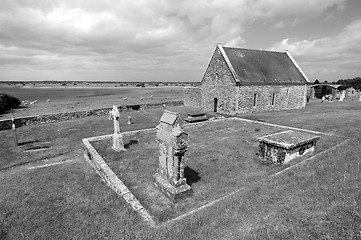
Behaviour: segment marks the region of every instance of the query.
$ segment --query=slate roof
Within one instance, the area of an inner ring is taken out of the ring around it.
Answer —
[[[302,73],[297,64],[287,52],[281,52],[258,50],[235,48],[225,47],[220,47],[223,48],[224,53],[228,59],[228,61],[233,69],[237,82],[241,85],[277,85],[282,84],[299,85],[308,83],[307,77]]]

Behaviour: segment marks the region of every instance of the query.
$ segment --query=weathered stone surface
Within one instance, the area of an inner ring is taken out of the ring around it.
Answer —
[[[160,123],[157,127],[157,141],[159,144],[159,165],[157,171],[153,176],[155,185],[170,199],[174,201],[186,195],[191,189],[187,183],[184,174],[185,161],[184,156],[187,150],[187,146],[186,142],[188,134],[183,131],[183,121],[177,113],[166,110],[164,112],[160,119]]]
[[[226,62],[218,48],[217,49],[212,57],[207,70],[202,80],[201,93],[201,108],[207,111],[214,111],[216,106],[216,112],[227,113],[231,113],[235,112],[237,99],[237,88],[232,73],[228,67]],[[217,103],[214,105],[215,99]]]
[[[187,183],[183,184],[176,187],[171,184],[166,180],[158,173],[157,173],[153,175],[155,185],[170,199],[173,201],[176,201],[192,194],[191,188]]]
[[[201,89],[198,87],[184,87],[183,90],[183,101],[185,106],[190,106],[198,108],[202,107],[201,106]]]
[[[299,132],[292,130],[283,132],[269,135],[262,137],[258,139],[259,143],[259,149],[258,154],[261,159],[270,162],[278,163],[282,164],[290,162],[293,159],[307,154],[313,152],[317,141],[320,137],[313,134],[303,132]]]
[[[274,111],[305,108],[306,104],[306,98],[307,90],[306,85],[293,85],[289,84],[267,85],[257,86],[259,85],[238,85],[219,48],[216,48],[205,73],[203,77],[201,86],[198,88],[184,88],[184,105],[197,108],[201,108],[207,111],[212,111],[229,114]],[[256,93],[256,101],[253,100]]]
[[[120,114],[117,106],[114,105],[112,111],[109,112],[110,116],[110,119],[113,119],[114,125],[113,144],[112,149],[118,152],[125,151],[127,150],[124,147],[123,138],[120,132],[120,127],[119,120]]]
[[[240,113],[263,112],[266,111],[275,111],[295,109],[300,109],[305,107],[306,103],[306,86],[284,86],[242,86],[238,87],[238,107],[237,112]],[[257,96],[256,105],[257,106],[253,106],[255,92]],[[274,93],[274,103],[272,106],[272,99]]]

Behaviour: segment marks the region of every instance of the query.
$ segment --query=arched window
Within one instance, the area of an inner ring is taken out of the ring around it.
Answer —
[[[253,98],[253,107],[256,107],[257,103],[257,93],[254,93]]]
[[[275,104],[275,93],[273,93],[271,99],[271,105],[274,106]]]
[[[219,73],[217,71],[215,74],[216,79],[220,78],[219,77]]]

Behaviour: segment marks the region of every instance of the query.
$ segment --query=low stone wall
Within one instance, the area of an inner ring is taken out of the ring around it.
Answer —
[[[108,115],[112,108],[113,107],[97,109],[96,110],[82,111],[71,112],[52,114],[35,116],[31,116],[19,118],[14,118],[14,120],[16,127],[20,127],[26,125],[32,125],[46,123],[65,121],[73,119],[89,117],[90,116],[97,116]],[[159,107],[164,104],[168,106],[174,106],[183,105],[183,101],[169,101],[169,102],[145,104],[133,105],[119,106],[119,111],[136,110]],[[12,125],[11,119],[6,119],[4,120],[0,120],[0,131],[3,130],[11,129]]]
[[[187,106],[196,108],[200,108],[201,106],[201,89],[197,87],[184,87],[183,89],[183,93],[184,105]]]

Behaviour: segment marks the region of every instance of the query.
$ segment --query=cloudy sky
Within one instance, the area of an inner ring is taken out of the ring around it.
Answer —
[[[107,80],[130,81],[200,81],[217,43],[227,46],[280,51],[289,50],[311,81],[317,79],[331,82],[343,78],[352,78],[361,75],[361,0],[129,0],[0,0],[0,80]]]

